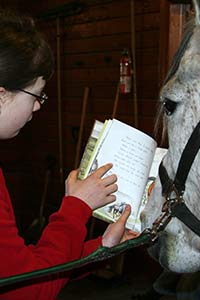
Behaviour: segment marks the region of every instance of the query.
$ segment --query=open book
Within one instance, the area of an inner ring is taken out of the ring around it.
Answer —
[[[107,120],[103,123],[99,121],[95,121],[91,134],[89,138],[80,164],[79,179],[83,179],[99,167],[107,163],[112,163],[113,167],[105,176],[115,173],[118,178],[118,190],[115,194],[117,199],[114,203],[110,204],[98,209],[93,212],[94,216],[108,222],[113,222],[117,220],[121,214],[126,204],[130,204],[132,208],[132,212],[127,222],[126,227],[136,231],[141,231],[141,226],[139,216],[146,203],[148,196],[149,185],[154,181],[158,173],[158,168],[161,161],[167,150],[163,148],[158,148],[156,142],[152,137],[133,127],[115,119],[111,120]]]

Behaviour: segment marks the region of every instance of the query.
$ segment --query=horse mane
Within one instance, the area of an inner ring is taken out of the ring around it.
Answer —
[[[174,76],[177,71],[179,67],[180,62],[186,50],[193,33],[196,26],[194,17],[189,21],[188,21],[184,29],[183,37],[179,47],[178,48],[172,60],[171,64],[164,81],[162,85],[163,86]],[[167,122],[163,109],[163,103],[159,102],[157,110],[154,128],[154,134],[157,139],[160,140],[161,144],[167,143]]]

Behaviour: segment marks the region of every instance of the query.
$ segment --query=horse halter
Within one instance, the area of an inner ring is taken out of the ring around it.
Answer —
[[[153,243],[158,237],[158,233],[164,229],[173,217],[176,217],[192,230],[195,233],[200,237],[200,222],[197,218],[189,209],[184,202],[183,196],[185,189],[185,183],[191,167],[194,160],[200,147],[200,122],[199,122],[192,133],[182,153],[174,180],[170,179],[168,175],[167,171],[162,162],[159,167],[159,175],[162,187],[162,195],[166,200],[163,206],[161,215],[157,218],[153,224],[151,229],[146,229],[151,235],[151,239]]]

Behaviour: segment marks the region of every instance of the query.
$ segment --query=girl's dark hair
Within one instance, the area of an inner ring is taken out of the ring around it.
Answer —
[[[34,20],[28,16],[22,16],[13,11],[0,9],[0,85],[8,90],[13,91],[20,88],[24,88],[33,83],[37,77],[41,76],[46,80],[50,77],[53,71],[53,57],[51,49],[40,32],[36,28]]]

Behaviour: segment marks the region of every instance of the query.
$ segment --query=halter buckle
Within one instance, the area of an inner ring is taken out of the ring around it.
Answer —
[[[179,192],[174,183],[169,187],[168,191],[164,194],[166,200],[163,205],[162,212],[165,212],[170,214],[171,215],[173,210],[175,206],[183,202],[184,202],[183,195],[184,191]]]
[[[163,212],[154,222],[151,228],[147,228],[143,231],[146,233],[150,235],[151,241],[151,242],[155,242],[157,240],[159,232],[163,230],[167,225],[170,221],[172,217],[170,213],[166,212]]]
[[[152,225],[152,229],[148,228],[145,230],[151,237],[151,241],[154,242],[157,240],[159,232],[164,230],[164,229],[168,224],[172,218],[172,213],[175,206],[184,201],[183,198],[183,192],[180,193],[174,184],[172,184],[165,195],[165,197],[166,201],[164,203],[162,208],[162,212],[160,216],[156,219]]]

